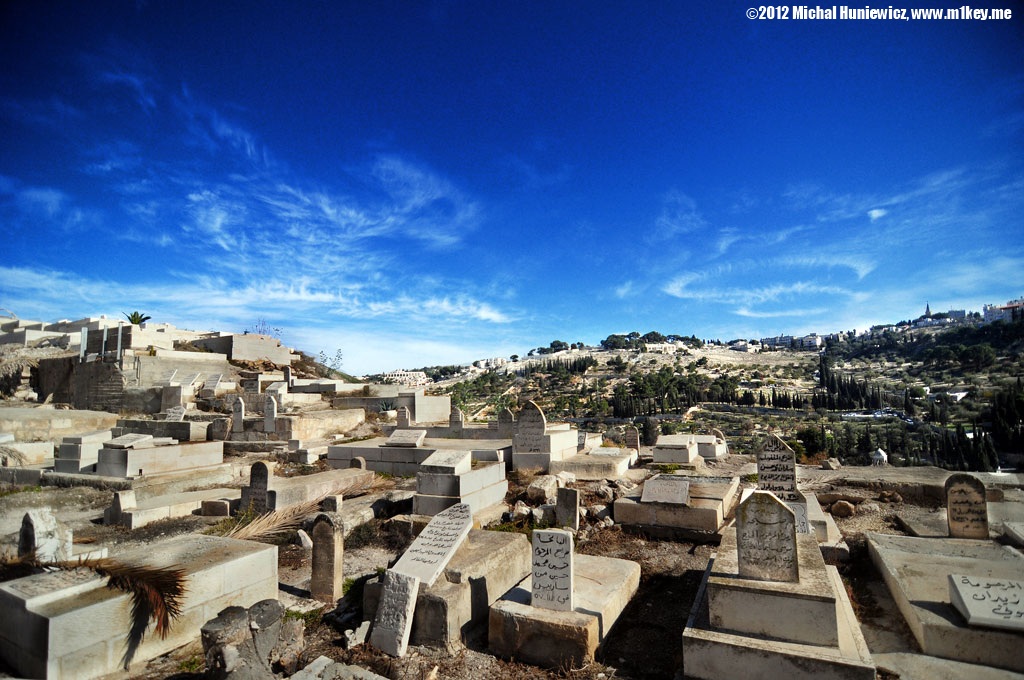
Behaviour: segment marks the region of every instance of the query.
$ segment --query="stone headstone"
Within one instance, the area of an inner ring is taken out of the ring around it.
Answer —
[[[498,437],[504,439],[512,439],[515,433],[515,417],[510,409],[504,408],[499,412],[497,421],[498,425]]]
[[[369,642],[382,651],[394,657],[404,656],[408,645],[420,582],[419,578],[388,569],[385,575],[383,587]]]
[[[137,507],[136,495],[134,490],[129,489],[114,492],[111,506],[104,510],[104,525],[115,525],[120,523],[123,512]]]
[[[359,456],[354,456],[350,461],[349,468],[362,469],[367,469],[367,462],[365,457]]]
[[[467,537],[472,526],[472,514],[469,504],[456,504],[434,516],[394,566],[392,570],[399,573],[415,577],[429,588],[443,571],[454,553]]]
[[[183,422],[186,409],[182,406],[176,406],[166,411],[166,420],[172,422]]]
[[[397,427],[398,429],[410,427],[412,423],[408,407],[402,406],[397,409],[396,419]]]
[[[249,495],[252,511],[258,513],[264,513],[268,511],[268,492],[270,473],[270,469],[266,463],[259,461],[252,465],[250,472]]]
[[[587,437],[587,431],[577,431],[577,452],[584,451],[586,447]]]
[[[463,432],[465,417],[463,412],[457,407],[453,405],[450,413],[449,424],[450,433],[454,435],[459,435]]]
[[[561,611],[574,611],[574,606],[574,563],[573,540],[571,532],[559,530],[534,530],[532,542],[532,590],[531,604],[536,607]]]
[[[771,493],[764,491],[754,491],[736,510],[736,524],[739,577],[762,581],[798,582],[799,578],[796,533],[796,522],[794,512]]]
[[[520,412],[515,428],[514,443],[514,449],[517,453],[540,452],[546,452],[547,442],[545,437],[547,426],[545,415],[536,403],[528,400]]]
[[[567,527],[573,530],[579,530],[579,516],[580,494],[579,490],[561,487],[556,490],[556,502],[555,506],[556,524],[559,527]]]
[[[293,381],[292,370],[290,366],[284,366],[283,369],[283,380],[289,388],[293,386]]]
[[[803,493],[795,490],[794,494],[797,500],[785,501],[786,505],[794,512],[796,524],[796,533],[808,534],[812,532],[808,518],[808,506],[806,498]]]
[[[154,436],[147,434],[130,433],[121,436],[104,443],[104,448],[115,449],[128,449],[149,448],[153,447]]]
[[[1006,629],[1024,633],[1024,581],[1018,580],[952,574],[948,575],[950,602],[965,619],[969,626],[979,626]]]
[[[329,514],[321,513],[315,518],[312,529],[312,573],[310,589],[310,596],[314,599],[332,604],[342,597],[343,575],[343,543],[344,531],[341,521],[335,521]]]
[[[343,502],[343,495],[328,495],[321,500],[320,507],[323,512],[334,513],[338,513],[342,512]]]
[[[627,426],[625,429],[625,447],[635,449],[638,451],[640,450],[640,434],[638,428],[631,426]]]
[[[757,454],[758,489],[774,493],[779,499],[787,502],[797,500],[795,453],[778,435],[769,434],[763,447]]]
[[[989,536],[986,493],[984,485],[976,476],[964,473],[958,473],[950,476],[945,483],[949,537],[957,538],[982,539],[988,540]]]
[[[386,441],[385,446],[394,447],[418,447],[422,446],[426,434],[426,430],[394,430]]]
[[[265,398],[264,413],[264,432],[269,433],[276,432],[276,423],[278,407],[277,401],[274,396],[268,394]]]
[[[73,538],[71,529],[57,520],[52,511],[48,507],[35,510],[30,510],[24,516],[19,534],[18,555],[23,556],[34,551],[37,560],[44,562],[56,562],[70,560],[72,556],[72,546]]]
[[[244,431],[245,403],[243,399],[239,396],[235,401],[232,407],[232,432],[240,432]]]
[[[689,505],[689,480],[673,475],[658,474],[645,481],[641,499],[641,503],[658,502],[679,505]]]

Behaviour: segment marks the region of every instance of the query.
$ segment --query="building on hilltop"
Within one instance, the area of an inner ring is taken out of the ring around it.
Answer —
[[[987,324],[997,321],[1011,322],[1024,319],[1024,298],[1017,298],[1019,299],[1009,301],[1004,305],[984,305],[983,310],[983,323]]]
[[[382,376],[383,380],[387,382],[413,387],[430,384],[431,381],[424,371],[415,371],[397,370],[383,373]]]

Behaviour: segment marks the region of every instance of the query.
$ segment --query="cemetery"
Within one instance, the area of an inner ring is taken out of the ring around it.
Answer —
[[[472,419],[445,396],[395,385],[357,384],[295,373],[289,350],[254,336],[184,336],[210,349],[202,359],[178,356],[173,326],[141,332],[96,322],[83,333],[20,326],[7,333],[63,333],[76,340],[63,387],[49,368],[50,393],[89,410],[28,402],[0,408],[0,673],[29,678],[174,677],[184,678],[497,677],[513,671],[522,677],[723,678],[837,678],[1024,677],[1019,647],[1024,641],[1024,478],[1018,473],[958,473],[930,467],[803,465],[782,436],[757,431],[741,454],[720,429],[664,434],[645,446],[634,423],[619,426],[616,436],[551,421],[534,400]],[[158,583],[165,622],[135,601]],[[230,362],[261,353],[282,363],[257,370]]]

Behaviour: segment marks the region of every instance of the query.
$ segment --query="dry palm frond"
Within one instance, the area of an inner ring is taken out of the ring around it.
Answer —
[[[317,511],[322,501],[329,496],[348,496],[390,486],[388,481],[375,477],[369,481],[354,481],[312,500],[261,515],[249,522],[237,525],[224,535],[231,538],[260,541],[275,538],[299,528],[306,517]]]
[[[122,590],[130,595],[132,602],[130,627],[126,637],[126,648],[122,661],[126,671],[143,640],[150,621],[155,623],[154,632],[162,638],[166,638],[173,620],[181,614],[184,594],[186,575],[183,570],[176,568],[128,564],[109,558],[86,559],[57,562],[39,562],[34,552],[18,557],[6,557],[0,561],[0,581],[27,576],[45,569],[71,570],[81,568],[87,568],[108,579],[107,587]]]
[[[28,459],[24,453],[14,448],[0,444],[0,461],[4,467],[12,466],[23,466],[28,464]]]

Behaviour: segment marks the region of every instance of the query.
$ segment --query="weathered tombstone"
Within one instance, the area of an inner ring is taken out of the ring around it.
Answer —
[[[689,480],[673,475],[660,474],[652,477],[645,482],[641,497],[641,503],[657,502],[678,505],[689,505]]]
[[[42,508],[35,510],[30,510],[24,516],[19,534],[18,551],[18,556],[24,556],[34,551],[37,560],[44,562],[54,562],[70,560],[72,555],[72,532],[70,528],[58,521],[49,508]]]
[[[270,472],[269,468],[266,463],[259,461],[252,465],[250,472],[249,495],[251,510],[257,513],[264,513],[268,511],[268,491]]]
[[[736,510],[737,553],[739,577],[762,581],[798,582],[799,578],[795,518],[793,511],[771,493],[764,491],[755,491]]]
[[[795,452],[777,435],[769,434],[763,448],[757,452],[758,489],[774,493],[778,499],[786,502],[797,501],[796,493],[797,489],[796,484]]]
[[[464,428],[464,423],[465,417],[462,411],[457,406],[453,405],[450,413],[449,426],[450,434],[454,436],[461,436]]]
[[[397,427],[398,429],[410,427],[412,423],[408,407],[402,406],[397,409],[396,419]]]
[[[176,406],[166,411],[166,420],[170,422],[183,422],[186,409],[182,406]]]
[[[986,493],[984,485],[976,476],[964,473],[957,473],[950,476],[945,483],[949,536],[954,538],[989,539]]]
[[[563,488],[557,488],[555,509],[556,523],[557,527],[567,527],[573,530],[579,530],[579,515],[580,493],[578,489]]]
[[[625,429],[625,447],[633,449],[640,450],[640,434],[638,428],[631,426],[627,426]]]
[[[950,601],[965,619],[969,626],[980,626],[1007,629],[1024,633],[1024,581],[1019,580],[952,574],[948,576]]]
[[[312,531],[312,575],[309,595],[314,599],[332,604],[342,597],[343,575],[343,542],[344,532],[342,523],[333,519],[329,514],[319,513],[314,521]]]
[[[472,526],[472,514],[469,504],[456,504],[434,516],[394,566],[393,571],[415,577],[428,587],[432,585],[447,565],[451,557],[466,538]]]
[[[520,413],[516,423],[514,439],[514,451],[518,453],[545,452],[547,445],[545,438],[547,427],[545,415],[536,403],[531,400],[526,403]]]
[[[395,447],[419,447],[423,444],[426,434],[426,430],[413,430],[397,430],[393,431],[386,441],[384,446]]]
[[[241,397],[237,398],[232,407],[232,432],[244,432],[245,405],[244,401]]]
[[[586,446],[587,439],[587,435],[586,431],[579,430],[577,433],[577,452],[581,452],[585,450]]]
[[[151,448],[154,446],[154,437],[148,434],[134,433],[130,433],[115,438],[108,441],[103,444],[104,448],[113,449],[128,449]]]
[[[367,462],[365,457],[359,456],[354,456],[350,461],[349,468],[363,469],[363,470],[367,469]]]
[[[276,423],[278,406],[277,401],[274,396],[269,394],[265,396],[264,417],[264,433],[272,433],[276,432]]]
[[[536,607],[561,611],[574,611],[574,606],[574,559],[572,535],[568,531],[556,530],[534,530],[532,542],[532,590],[531,604]]]
[[[796,524],[796,532],[806,534],[812,533],[808,518],[808,507],[806,498],[803,493],[795,490],[794,495],[799,500],[785,501],[786,504],[794,513]]]
[[[408,645],[420,582],[419,578],[394,571],[389,569],[385,575],[383,587],[369,643],[391,656],[399,657],[404,656]]]
[[[115,525],[120,523],[123,512],[137,507],[136,495],[134,490],[123,490],[114,492],[111,506],[104,511],[104,525]]]
[[[512,439],[515,433],[515,417],[510,409],[506,408],[498,413],[498,437],[504,439]]]
[[[292,371],[290,366],[285,366],[283,369],[283,380],[289,388],[293,386],[293,382]]]

